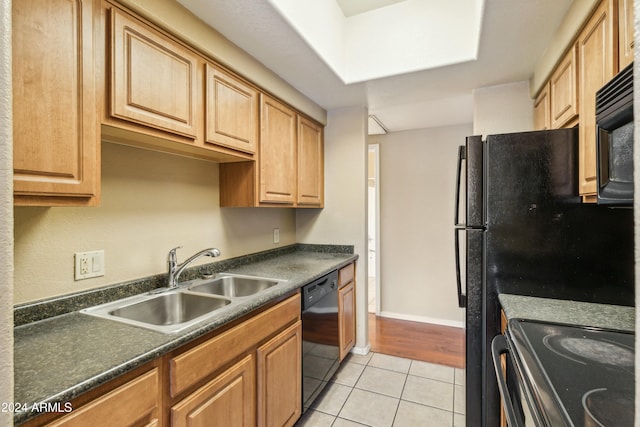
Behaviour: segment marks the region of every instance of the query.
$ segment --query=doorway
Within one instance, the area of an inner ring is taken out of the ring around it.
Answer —
[[[368,267],[367,276],[368,296],[368,312],[379,315],[381,306],[380,291],[380,196],[379,173],[379,144],[370,144],[368,150]]]

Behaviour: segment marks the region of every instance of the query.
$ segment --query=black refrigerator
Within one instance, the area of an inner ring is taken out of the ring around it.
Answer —
[[[497,294],[502,293],[634,306],[633,239],[633,209],[614,209],[581,202],[578,192],[578,130],[574,128],[523,133],[468,137],[465,145],[459,148],[455,214],[455,242],[459,305],[466,308],[466,425],[470,427],[493,427],[499,425],[499,394],[490,354],[491,340],[500,333],[500,308]]]

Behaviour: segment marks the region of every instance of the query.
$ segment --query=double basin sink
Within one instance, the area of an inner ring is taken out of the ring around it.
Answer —
[[[215,278],[207,279],[197,279],[181,285],[177,288],[156,291],[123,299],[81,310],[81,313],[130,324],[165,333],[172,333],[180,331],[219,314],[223,309],[228,308],[234,303],[256,295],[282,282],[275,279],[219,273]]]

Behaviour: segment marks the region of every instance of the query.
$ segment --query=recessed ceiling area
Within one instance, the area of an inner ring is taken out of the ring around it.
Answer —
[[[355,15],[384,7],[393,4],[398,3],[406,0],[336,0],[338,4],[342,10],[345,17],[349,17]]]
[[[305,95],[326,110],[356,107],[364,107],[381,122],[389,132],[473,123],[473,93],[475,89],[530,80],[536,64],[549,44],[573,2],[586,0],[484,0],[482,5],[466,0],[417,0],[422,3],[443,3],[459,8],[480,8],[478,19],[481,24],[475,59],[444,66],[382,77],[346,84],[296,27],[302,26],[291,21],[299,13],[329,47],[341,43],[344,26],[335,26],[320,18],[310,23],[304,11],[290,11],[291,8],[305,9],[319,3],[338,20],[369,19],[368,15],[380,15],[379,21],[363,34],[372,39],[386,39],[385,34],[409,30],[404,19],[394,19],[394,10],[411,4],[415,0],[403,0],[359,12],[343,12],[337,1],[370,4],[369,0],[317,0],[311,1],[287,0],[285,15],[269,0],[176,0],[197,16]],[[458,30],[465,25],[454,12],[447,15],[436,15],[442,26]],[[382,66],[399,60],[394,57],[388,57],[373,49],[366,63]],[[444,37],[438,35],[419,43],[439,44]],[[405,65],[399,63],[391,65],[398,71]],[[429,20],[417,20],[425,27]],[[403,50],[403,45],[396,44],[396,50]]]
[[[379,8],[370,3],[368,9],[361,8],[362,12],[346,17],[337,0],[311,1],[300,7],[300,0],[267,0],[283,18],[345,84],[355,83],[450,65],[475,60],[477,56],[485,0],[444,1],[407,0],[381,3]],[[346,6],[348,0],[342,0]]]

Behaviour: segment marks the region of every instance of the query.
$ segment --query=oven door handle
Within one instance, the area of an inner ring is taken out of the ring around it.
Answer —
[[[506,340],[503,335],[498,335],[493,338],[491,346],[492,356],[498,384],[499,391],[502,399],[506,420],[509,427],[522,427],[516,415],[510,396],[507,385],[505,373],[503,371],[501,363],[500,356],[509,352]]]

